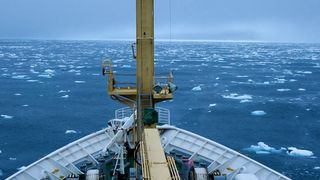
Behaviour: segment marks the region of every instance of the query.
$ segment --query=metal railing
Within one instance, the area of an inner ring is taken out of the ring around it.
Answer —
[[[170,125],[170,111],[167,109],[165,108],[157,107],[155,108],[158,113],[158,123],[161,124],[166,124]],[[123,107],[125,108],[122,108],[115,110],[115,118],[118,119],[122,119],[126,117],[130,117],[133,113],[133,109],[128,107]]]

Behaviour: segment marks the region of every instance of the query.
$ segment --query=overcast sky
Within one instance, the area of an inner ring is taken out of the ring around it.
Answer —
[[[172,39],[209,40],[240,40],[286,42],[320,42],[320,0],[171,0],[172,12]],[[31,39],[135,39],[135,0],[0,0],[0,38]],[[170,31],[169,0],[155,0],[155,28],[156,38],[161,39],[168,39]]]

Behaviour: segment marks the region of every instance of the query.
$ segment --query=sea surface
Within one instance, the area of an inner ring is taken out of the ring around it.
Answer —
[[[155,63],[157,75],[165,75],[169,70],[173,72],[178,89],[173,100],[161,103],[159,106],[171,109],[171,124],[199,134],[238,151],[294,179],[320,180],[320,44],[239,43],[215,42],[155,42]],[[21,167],[26,166],[64,145],[105,127],[108,120],[114,116],[114,110],[124,106],[108,98],[106,90],[106,77],[101,76],[101,63],[104,58],[112,59],[115,71],[119,73],[135,73],[135,62],[132,58],[131,41],[36,41],[0,40],[0,179],[4,179]],[[119,77],[121,81],[134,81],[134,77],[123,78]]]

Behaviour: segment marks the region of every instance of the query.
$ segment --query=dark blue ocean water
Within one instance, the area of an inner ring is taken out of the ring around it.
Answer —
[[[170,70],[174,70],[175,82],[179,87],[174,100],[158,104],[171,110],[172,124],[199,134],[236,150],[294,179],[320,179],[320,44],[314,44],[233,43],[194,42],[156,42],[156,70],[160,75]],[[111,100],[106,93],[106,79],[101,76],[101,60],[106,57],[114,60],[115,70],[119,72],[134,72],[135,64],[131,57],[131,42],[125,41],[26,41],[0,40],[0,180],[15,172],[19,167],[27,165],[62,146],[81,137],[105,127],[107,120],[113,117],[114,110],[123,106]],[[281,147],[293,147],[314,152],[312,156],[303,156],[304,152],[298,151],[298,156],[289,155],[284,151],[279,152]],[[263,141],[268,147],[251,146]],[[76,130],[76,134],[65,134],[66,130]]]

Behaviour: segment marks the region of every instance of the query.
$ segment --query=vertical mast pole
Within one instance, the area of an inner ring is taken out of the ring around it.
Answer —
[[[136,62],[136,66],[137,100],[137,136],[139,142],[141,139],[143,128],[143,123],[142,121],[144,109],[149,108],[154,108],[153,94],[154,74],[154,0],[136,0],[136,45],[137,51]]]

